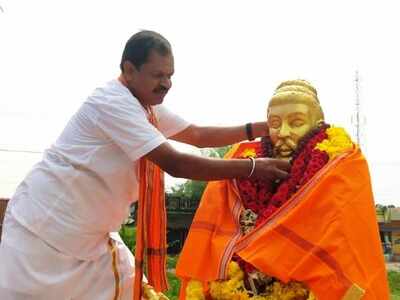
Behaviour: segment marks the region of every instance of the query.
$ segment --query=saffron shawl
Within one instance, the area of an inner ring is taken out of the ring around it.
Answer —
[[[201,281],[206,292],[208,282],[226,278],[229,261],[235,253],[264,273],[286,282],[292,280],[302,282],[308,286],[319,300],[342,299],[346,300],[361,299],[390,299],[383,256],[380,241],[367,162],[358,148],[354,147],[352,151],[343,154],[328,162],[323,168],[264,223],[245,236],[240,233],[239,216],[243,208],[235,180],[215,181],[208,184],[197,211],[178,263],[176,273],[182,280],[180,299],[185,299],[185,288],[188,281],[192,279]],[[227,157],[236,157],[254,143],[244,143],[234,147]]]
[[[166,215],[164,185],[164,175],[162,170],[156,165],[144,157],[140,158],[139,173],[140,178],[139,189],[139,201],[137,219],[137,236],[135,254],[134,300],[138,300],[142,299],[142,282],[145,265],[147,268],[147,276],[149,283],[158,292],[168,290],[168,284],[166,274],[166,252],[167,248],[166,237]],[[157,127],[157,120],[151,106],[149,112],[150,118],[150,122]]]

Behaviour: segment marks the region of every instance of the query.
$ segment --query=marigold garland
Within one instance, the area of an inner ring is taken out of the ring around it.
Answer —
[[[203,292],[203,287],[201,282],[195,280],[190,280],[186,289],[186,300],[205,300],[205,296]]]
[[[353,145],[350,137],[343,128],[337,127],[332,126],[326,130],[328,137],[329,138],[316,145],[316,149],[324,151],[328,154],[330,159],[332,159],[336,156],[348,150],[352,149]]]

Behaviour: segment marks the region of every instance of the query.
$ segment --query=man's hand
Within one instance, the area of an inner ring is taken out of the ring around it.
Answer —
[[[253,166],[252,162],[248,159],[223,159],[207,158],[179,152],[166,142],[147,154],[146,158],[150,160],[172,176],[197,180],[218,180],[238,178],[247,178],[252,170]],[[287,161],[269,158],[259,158],[255,160],[255,168],[251,177],[256,178],[273,181],[277,179],[282,179],[287,177],[287,172],[290,168],[290,164]]]
[[[160,292],[156,292],[152,286],[148,284],[143,284],[143,293],[144,299],[149,300],[169,300],[169,298],[162,293]]]
[[[250,178],[261,179],[270,181],[274,181],[277,179],[283,179],[287,178],[289,171],[291,167],[288,161],[278,159],[268,158],[256,158],[255,161],[255,169],[253,174]]]

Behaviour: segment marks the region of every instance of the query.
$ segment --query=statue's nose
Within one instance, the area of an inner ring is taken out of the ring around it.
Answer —
[[[282,137],[286,137],[290,135],[290,129],[289,125],[285,122],[283,122],[279,131],[279,136]]]

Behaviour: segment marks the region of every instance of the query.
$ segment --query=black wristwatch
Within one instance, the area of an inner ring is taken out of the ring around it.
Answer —
[[[255,140],[254,139],[252,128],[252,123],[247,123],[245,126],[247,137],[249,141]]]

